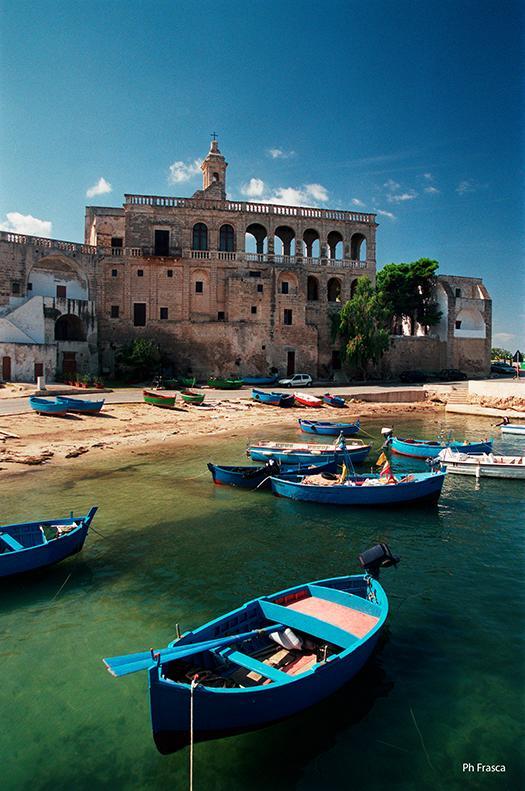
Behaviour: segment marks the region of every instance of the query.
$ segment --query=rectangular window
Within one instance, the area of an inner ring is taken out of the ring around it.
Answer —
[[[251,306],[251,314],[257,314],[257,306]]]
[[[168,308],[166,307],[161,307],[160,310],[160,319],[163,320],[167,320],[168,318]]]
[[[455,322],[455,328],[457,329],[461,329],[461,324],[462,324],[461,320],[459,320]]]
[[[225,319],[225,315],[224,311],[219,311],[217,315],[217,320],[220,321],[224,321]]]
[[[119,306],[117,305],[112,305],[110,309],[110,317],[114,319],[119,318]]]
[[[142,269],[138,269],[137,272],[137,276],[139,277],[143,277],[144,273]]]
[[[457,298],[461,298],[461,290],[460,288],[456,288],[455,291],[455,297]]]
[[[167,272],[167,276],[168,278],[172,278],[173,276],[173,271],[172,269],[168,269]]]
[[[296,351],[292,350],[287,352],[287,376],[293,376],[295,373],[295,352]]]
[[[111,276],[113,277],[117,277],[118,272],[117,269],[112,269]]]
[[[56,297],[59,298],[66,298],[66,286],[62,286],[58,285],[56,287]]]
[[[263,291],[263,284],[257,284],[257,291],[258,293],[262,293]]]
[[[123,246],[123,238],[119,237],[112,237],[111,240],[111,244],[112,248],[122,248]]]
[[[155,230],[154,235],[154,255],[159,256],[169,256],[169,230]]]
[[[261,271],[251,270],[249,272],[249,277],[252,277],[257,278],[261,276]]]
[[[32,291],[33,285],[32,287],[32,282],[28,282],[27,287],[27,291]]]
[[[134,303],[134,326],[146,326],[146,303]]]
[[[195,293],[203,293],[203,282],[201,281],[196,281],[195,284]]]
[[[285,309],[284,312],[284,324],[287,325],[292,325],[292,310],[290,309]]]
[[[20,283],[17,281],[12,281],[12,295],[19,295],[20,293]]]
[[[341,362],[340,351],[338,350],[332,350],[332,368],[334,371],[339,370],[341,370]]]
[[[286,281],[282,281],[281,286],[281,293],[284,294],[288,294],[289,292],[289,283]]]

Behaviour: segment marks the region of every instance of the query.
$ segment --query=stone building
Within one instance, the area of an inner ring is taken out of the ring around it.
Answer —
[[[42,371],[52,380],[56,372],[113,372],[117,348],[139,336],[158,341],[176,371],[203,377],[212,374],[263,374],[276,369],[281,375],[304,371],[321,378],[332,377],[340,367],[339,351],[332,337],[332,316],[349,299],[359,277],[376,278],[376,215],[366,213],[228,200],[226,188],[227,163],[214,139],[202,165],[203,187],[190,198],[126,194],[123,207],[86,207],[84,245],[0,232],[0,354],[2,379],[31,380]],[[440,277],[436,295],[444,316],[430,337],[394,339],[381,369],[388,376],[407,368],[459,367],[470,373],[484,373],[490,361],[490,299],[480,279]]]

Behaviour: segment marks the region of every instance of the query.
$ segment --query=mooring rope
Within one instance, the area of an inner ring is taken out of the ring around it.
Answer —
[[[189,791],[193,791],[193,768],[194,746],[194,690],[198,683],[198,675],[196,674],[193,678],[190,687],[190,746],[189,769]]]

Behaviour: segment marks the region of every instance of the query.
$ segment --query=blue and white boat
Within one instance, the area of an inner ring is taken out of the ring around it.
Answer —
[[[329,393],[325,393],[322,397],[324,403],[330,406],[338,408],[345,408],[347,405],[344,399],[340,396],[334,395]]]
[[[280,406],[281,401],[284,394],[279,392],[269,392],[260,390],[253,388],[252,391],[252,399],[260,403],[272,405],[276,406]]]
[[[389,436],[384,444],[390,447],[392,453],[400,455],[424,460],[428,458],[436,458],[442,450],[448,447],[461,453],[474,454],[490,453],[492,450],[492,440],[487,440],[480,442],[469,443],[468,441],[440,440],[433,441],[429,440],[422,440]]]
[[[96,414],[100,412],[105,402],[105,399],[95,401],[91,400],[86,400],[61,396],[57,396],[56,401],[57,403],[66,407],[67,412],[83,414]]]
[[[311,443],[290,443],[271,441],[261,441],[248,447],[247,454],[255,461],[268,461],[271,457],[281,463],[306,465],[316,463],[316,460],[321,459],[325,462],[335,462],[339,465],[343,464],[345,458],[349,456],[353,464],[364,462],[371,450],[372,445],[366,445],[361,441],[355,440],[347,444],[343,438],[330,445]]]
[[[501,425],[501,434],[511,434],[523,437],[525,437],[525,424],[520,425],[516,424],[508,423]]]
[[[303,419],[298,420],[302,432],[320,435],[327,435],[338,436],[342,435],[346,437],[358,433],[360,426],[360,419],[352,422],[318,421]]]
[[[388,614],[388,597],[364,559],[377,551],[388,550],[388,556],[380,565],[391,565],[397,562],[385,545],[378,545],[361,556],[361,563],[370,573],[324,579],[300,584],[270,595],[257,598],[179,638],[164,649],[104,659],[107,667],[116,678],[142,669],[148,669],[152,731],[157,748],[162,753],[171,753],[191,743],[236,734],[268,725],[307,709],[337,691],[361,669],[372,653]]]
[[[29,401],[30,406],[37,414],[64,417],[67,413],[67,407],[63,404],[59,404],[56,399],[52,399],[30,396]]]
[[[278,380],[279,376],[277,373],[276,375],[264,376],[242,377],[243,384],[247,385],[251,385],[262,386],[274,384]]]
[[[277,474],[285,478],[290,474],[294,475],[298,473],[306,474],[323,473],[337,473],[337,462],[324,463],[321,458],[318,465],[310,465],[306,467],[299,465],[287,466],[271,460],[267,464],[260,466],[227,466],[208,463],[208,468],[212,475],[214,484],[238,487],[245,489],[271,489],[270,476]]]
[[[392,506],[425,501],[437,502],[440,496],[446,473],[439,472],[417,473],[401,476],[393,476],[387,481],[380,481],[381,474],[355,475],[348,475],[343,483],[339,483],[339,476],[332,476],[332,481],[316,475],[305,476],[301,475],[272,477],[271,482],[272,490],[275,495],[299,501],[342,506]]]
[[[48,520],[0,526],[0,578],[6,577],[30,571],[54,564],[78,552],[82,549],[89,527],[98,508],[93,506],[85,516],[74,517],[72,513],[69,518]]]

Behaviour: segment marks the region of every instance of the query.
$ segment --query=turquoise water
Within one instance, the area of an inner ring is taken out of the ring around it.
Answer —
[[[188,751],[165,757],[155,751],[150,732],[146,675],[140,673],[117,680],[105,672],[100,657],[162,645],[174,637],[176,622],[188,630],[250,598],[305,580],[357,571],[357,553],[383,539],[403,558],[399,567],[381,576],[391,602],[391,614],[379,648],[363,672],[337,696],[295,718],[256,733],[195,746],[195,789],[366,789],[479,788],[515,789],[523,786],[522,744],[519,723],[523,710],[523,563],[524,487],[521,483],[448,476],[438,508],[416,507],[395,511],[343,510],[292,502],[266,495],[212,486],[205,462],[241,463],[247,438],[241,435],[151,456],[140,450],[121,461],[86,456],[69,471],[50,467],[1,481],[1,523],[85,511],[95,502],[100,508],[93,525],[104,537],[91,533],[81,554],[43,572],[0,585],[1,728],[0,761],[2,789],[187,789]],[[444,424],[443,418],[395,420],[397,432],[430,437]],[[457,417],[446,425],[479,439],[489,432],[488,421]],[[462,763],[506,764],[507,773],[495,775],[462,773]],[[381,422],[368,420],[363,422],[379,448]],[[519,437],[497,442],[498,450],[519,451]],[[271,433],[290,439],[299,437],[293,429]]]

